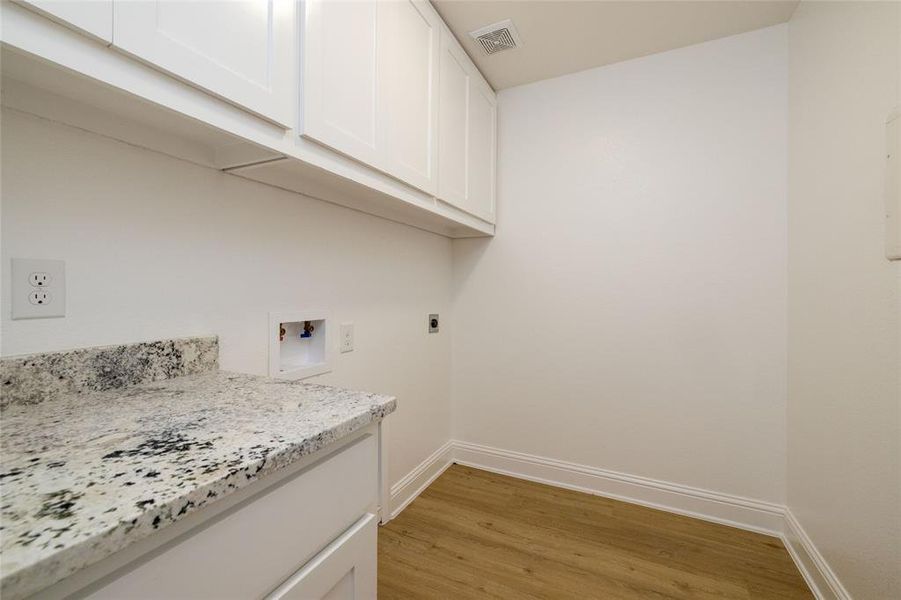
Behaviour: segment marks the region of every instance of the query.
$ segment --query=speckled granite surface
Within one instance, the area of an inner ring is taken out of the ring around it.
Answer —
[[[0,482],[2,486],[0,566],[0,590],[4,599],[19,598],[47,586],[206,505],[393,412],[394,398],[318,385],[217,371],[112,391],[75,394],[33,404],[9,404],[2,413]]]
[[[0,407],[12,404],[33,404],[66,395],[117,389],[136,384],[145,383],[216,370],[218,366],[218,337],[195,337],[113,346],[100,347],[5,358],[0,361]]]

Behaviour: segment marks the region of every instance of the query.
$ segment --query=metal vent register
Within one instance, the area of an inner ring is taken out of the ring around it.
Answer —
[[[480,44],[486,54],[492,54],[506,50],[515,48],[521,45],[518,33],[511,20],[507,19],[487,26],[471,32],[469,35]]]

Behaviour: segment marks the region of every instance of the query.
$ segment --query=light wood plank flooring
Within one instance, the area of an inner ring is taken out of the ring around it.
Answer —
[[[808,599],[813,597],[779,539],[622,502],[453,465],[395,519],[379,530],[379,600],[496,598],[509,599],[549,598],[604,599],[669,598]]]

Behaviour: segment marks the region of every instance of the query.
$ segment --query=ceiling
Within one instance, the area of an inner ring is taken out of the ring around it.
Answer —
[[[492,86],[498,90],[753,30],[788,21],[799,0],[657,0],[432,0],[433,4]],[[512,19],[521,39],[521,47],[487,56],[467,32],[508,18]]]

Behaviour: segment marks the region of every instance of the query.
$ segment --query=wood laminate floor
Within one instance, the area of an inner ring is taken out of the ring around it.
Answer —
[[[379,530],[378,591],[380,600],[403,599],[531,598],[616,599],[662,598],[697,599],[809,599],[813,597],[779,539],[631,504],[453,465],[395,519]]]

